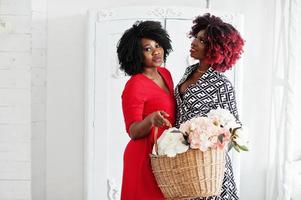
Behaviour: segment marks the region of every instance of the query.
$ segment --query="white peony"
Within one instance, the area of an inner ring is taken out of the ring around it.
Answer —
[[[188,150],[189,146],[184,144],[185,140],[181,132],[176,128],[171,128],[166,130],[162,133],[162,134],[158,139],[157,141],[158,145],[158,155],[163,156],[163,155],[167,155],[168,157],[172,157],[176,156],[176,154],[185,152]],[[154,145],[152,153],[155,154],[156,154],[155,150],[155,146]]]
[[[229,130],[230,130],[230,127],[232,129],[241,127],[241,125],[237,123],[235,122],[237,121],[233,122],[235,121],[231,121],[227,123],[224,127],[225,128]]]
[[[241,128],[237,129],[235,132],[236,138],[234,140],[239,146],[243,146],[248,147],[249,141],[248,134]]]
[[[210,111],[207,115],[208,117],[209,118],[213,120],[218,120],[219,124],[226,128],[231,128],[240,127],[240,125],[236,123],[236,118],[231,114],[229,110],[218,107],[217,109],[211,110]]]
[[[203,137],[202,141],[201,141],[199,149],[204,152],[207,151],[211,146],[212,148],[213,143],[210,141],[208,137]]]

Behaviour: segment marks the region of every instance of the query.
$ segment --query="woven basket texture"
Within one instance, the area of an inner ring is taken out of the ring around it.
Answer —
[[[165,198],[171,200],[189,199],[199,197],[204,197],[220,195],[225,167],[225,151],[218,149],[210,149],[205,152],[193,149],[189,149],[188,151],[177,155],[171,158],[166,156],[159,156],[151,155],[151,161],[152,169],[158,184]]]

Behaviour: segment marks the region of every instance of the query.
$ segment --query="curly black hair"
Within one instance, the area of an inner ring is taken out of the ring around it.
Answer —
[[[207,13],[203,15],[196,17],[193,22],[194,25],[191,28],[189,35],[196,36],[201,30],[205,30],[205,42],[206,46],[205,51],[205,58],[207,62],[211,64],[213,69],[217,71],[223,72],[227,70],[232,68],[232,67],[240,57],[243,51],[244,41],[239,33],[231,24],[224,22],[220,18],[210,14],[211,13]]]
[[[144,62],[143,51],[141,41],[142,37],[156,41],[164,50],[164,61],[166,61],[166,58],[172,50],[171,41],[167,32],[162,27],[160,22],[154,21],[137,21],[132,27],[125,31],[117,45],[117,51],[120,67],[126,74],[131,76],[143,72],[144,68],[143,67],[143,60]]]

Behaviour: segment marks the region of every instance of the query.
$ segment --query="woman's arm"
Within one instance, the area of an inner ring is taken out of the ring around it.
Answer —
[[[157,111],[150,114],[141,121],[132,123],[130,126],[129,131],[129,135],[131,139],[138,139],[143,137],[149,134],[150,131],[153,126],[160,127],[165,124],[165,125],[169,125],[169,121],[166,118],[164,118],[169,116],[166,112],[162,111]]]

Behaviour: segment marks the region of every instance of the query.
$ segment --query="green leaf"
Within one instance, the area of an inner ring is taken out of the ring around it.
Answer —
[[[184,138],[187,143],[188,143],[188,139],[189,139],[188,135],[184,135]]]
[[[228,152],[232,149],[234,145],[232,141],[231,141],[228,146]]]
[[[239,148],[244,151],[249,151],[249,149],[244,145],[240,146],[239,144],[238,146]]]
[[[189,142],[186,140],[185,139],[182,143],[189,146]]]
[[[240,152],[240,150],[238,146],[239,145],[233,145],[234,149],[238,152]]]

